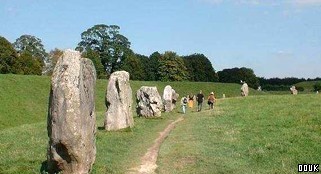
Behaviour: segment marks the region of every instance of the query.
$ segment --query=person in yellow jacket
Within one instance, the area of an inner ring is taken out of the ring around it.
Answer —
[[[189,108],[193,108],[194,101],[195,97],[195,95],[191,94],[189,95],[188,96],[188,104]]]

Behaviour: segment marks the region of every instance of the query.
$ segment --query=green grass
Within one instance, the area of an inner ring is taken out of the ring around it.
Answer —
[[[39,173],[43,162],[45,163],[48,140],[46,126],[47,112],[50,84],[50,77],[38,76],[4,75],[0,75],[0,173]],[[93,173],[122,173],[129,168],[138,165],[140,158],[157,137],[159,131],[163,130],[169,123],[180,115],[179,110],[179,106],[173,113],[164,113],[161,119],[148,119],[138,118],[135,114],[135,128],[124,132],[106,132],[99,129],[103,124],[105,108],[104,101],[107,80],[98,80],[96,86],[96,96],[97,134],[97,155],[93,170]],[[240,84],[205,83],[201,82],[196,83],[190,82],[150,82],[132,81],[131,85],[134,97],[137,91],[142,85],[157,86],[161,95],[164,87],[169,84],[182,96],[191,93],[196,94],[201,88],[206,95],[214,90],[219,98],[224,93],[227,97],[238,96],[240,92]],[[264,94],[254,91],[250,91],[254,94]]]
[[[50,87],[50,77],[46,76],[40,76],[6,75],[0,74],[0,130],[25,124],[37,123],[47,119],[48,98]],[[158,92],[162,95],[164,87],[169,84],[182,96],[191,93],[197,94],[201,88],[204,94],[208,94],[212,91],[215,91],[217,97],[221,97],[224,92],[227,98],[240,95],[240,84],[234,84],[211,83],[201,82],[157,82],[135,81],[131,81],[131,85],[133,93],[133,101],[135,106],[135,100],[136,91],[142,86],[157,86]],[[106,110],[105,103],[105,93],[107,84],[107,80],[97,80],[96,87],[96,112],[103,112]],[[249,94],[263,94],[265,93],[260,93],[252,89]]]
[[[296,173],[298,163],[321,163],[321,151],[320,147],[321,137],[321,96],[316,95],[280,96],[261,96],[220,100],[217,105],[214,111],[205,111],[202,113],[190,113],[183,122],[179,124],[167,139],[161,148],[160,155],[158,161],[159,166],[158,173],[168,173],[168,171],[176,171],[174,173]]]
[[[217,173],[284,173],[295,172],[297,163],[321,163],[320,156],[321,152],[319,147],[321,131],[320,111],[321,95],[299,95],[295,96],[287,95],[261,95],[266,93],[251,90],[249,95],[260,95],[244,98],[229,98],[219,100],[214,111],[193,112],[189,110],[185,116],[185,120],[179,123],[162,145],[158,165],[158,173]],[[7,75],[0,75],[0,173],[39,173],[43,163],[46,159],[46,154],[48,141],[46,125],[50,77]],[[179,106],[171,113],[163,113],[161,119],[146,119],[135,116],[135,127],[121,132],[106,132],[102,129],[105,110],[104,99],[107,80],[98,80],[96,85],[97,147],[97,154],[92,173],[124,173],[129,169],[138,165],[141,158],[162,130],[173,120],[181,116]],[[182,96],[191,93],[197,93],[201,88],[206,95],[213,90],[219,99],[223,93],[228,97],[240,96],[240,85],[236,84],[181,82],[148,82],[132,81],[133,96],[141,85],[157,86],[160,94],[168,83]]]

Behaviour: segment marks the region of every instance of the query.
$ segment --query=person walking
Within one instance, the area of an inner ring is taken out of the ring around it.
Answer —
[[[193,108],[194,102],[194,98],[196,97],[192,94],[191,93],[188,97],[188,104],[189,108]]]
[[[209,96],[208,97],[208,101],[209,109],[213,109],[214,108],[214,104],[216,100],[215,95],[214,97],[214,92],[211,92]]]
[[[182,112],[185,114],[186,112],[186,108],[188,101],[187,97],[183,96],[181,99]]]
[[[196,99],[198,104],[197,109],[198,112],[200,112],[202,108],[202,104],[204,100],[204,95],[202,94],[202,90],[199,90],[201,91],[197,94]]]

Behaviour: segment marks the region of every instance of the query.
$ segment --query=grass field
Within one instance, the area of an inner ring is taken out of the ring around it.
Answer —
[[[249,95],[257,95],[246,98],[235,97],[239,95],[240,84],[177,82],[145,82],[131,81],[133,93],[142,85],[158,86],[160,94],[167,84],[171,84],[179,94],[197,93],[201,88],[206,94],[214,90],[219,98],[224,92],[229,98],[219,100],[215,109],[211,111],[193,112],[189,109],[184,121],[180,122],[162,145],[158,162],[157,173],[295,173],[297,163],[321,163],[320,151],[321,133],[321,95],[300,95],[296,96],[286,95],[259,95],[264,94],[251,90]],[[50,82],[50,77],[6,75],[0,75],[0,173],[39,173],[46,159],[46,151],[48,139],[46,127],[47,107]],[[92,173],[124,173],[129,169],[136,166],[140,163],[140,159],[159,134],[169,123],[182,115],[179,107],[171,113],[163,113],[161,119],[145,119],[135,116],[135,128],[121,132],[106,132],[102,129],[105,109],[104,98],[107,81],[98,79],[96,89],[97,141],[97,156]]]
[[[0,130],[25,124],[37,123],[43,121],[47,118],[47,111],[50,86],[50,77],[44,76],[34,76],[12,75],[6,75],[0,74]],[[195,94],[199,92],[202,89],[205,95],[213,91],[215,92],[217,97],[222,97],[223,92],[228,97],[232,97],[240,95],[240,89],[241,85],[237,84],[208,83],[204,82],[158,82],[136,81],[131,81],[131,85],[133,92],[133,100],[135,106],[135,99],[136,91],[142,86],[157,86],[160,94],[162,94],[165,86],[169,84],[182,96],[191,93]],[[96,87],[96,112],[104,112],[106,108],[105,105],[105,93],[107,84],[107,80],[97,80]],[[251,89],[249,94],[264,94]]]
[[[315,95],[281,96],[259,96],[244,98],[237,98],[221,100],[218,102],[214,111],[204,111],[202,114],[193,112],[186,116],[186,119],[175,128],[162,146],[160,152],[158,173],[168,173],[168,171],[176,171],[174,173],[296,173],[298,163],[306,163],[321,164],[321,150],[320,146],[321,138],[321,95]]]

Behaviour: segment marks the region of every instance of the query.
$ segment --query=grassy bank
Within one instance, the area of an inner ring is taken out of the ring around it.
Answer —
[[[202,113],[192,113],[188,115],[184,121],[177,126],[162,146],[158,162],[159,166],[158,173],[168,173],[168,171],[176,171],[172,173],[296,173],[298,163],[321,163],[321,151],[320,147],[321,137],[321,95],[302,95],[294,96],[288,95],[286,96],[259,96],[255,97],[227,99],[219,101],[214,111],[205,111]]]
[[[38,123],[47,119],[47,113],[50,84],[50,77],[44,76],[40,76],[6,75],[0,74],[0,130],[25,124]],[[135,95],[137,90],[142,86],[156,86],[158,89],[161,95],[165,86],[169,84],[182,96],[191,93],[196,94],[201,88],[204,92],[204,94],[208,94],[212,91],[215,91],[217,97],[222,97],[223,92],[228,97],[240,96],[240,84],[234,84],[211,83],[201,82],[158,82],[136,81],[131,81],[131,85],[133,92],[133,100],[135,106]],[[107,84],[107,80],[97,80],[96,89],[96,112],[104,112],[106,108],[105,105],[105,92]],[[263,94],[251,89],[250,94],[254,95]]]
[[[0,173],[39,173],[46,159],[46,151],[48,141],[46,125],[48,101],[48,97],[50,86],[50,77],[38,76],[4,75],[0,75]],[[159,131],[163,130],[167,124],[181,115],[178,108],[172,113],[164,113],[162,119],[148,119],[138,118],[135,114],[135,128],[126,132],[106,132],[102,130],[105,108],[104,99],[107,80],[98,80],[96,86],[96,102],[97,128],[97,155],[93,170],[93,173],[122,173],[131,167],[137,166],[141,157],[157,136]],[[161,95],[165,86],[169,84],[182,96],[191,93],[196,93],[201,89],[207,94],[214,90],[219,98],[224,93],[228,97],[239,96],[240,84],[230,84],[195,82],[151,82],[131,81],[131,85],[133,92],[133,97],[138,89],[143,85],[152,86],[157,86]],[[255,90],[251,94],[258,94]]]

